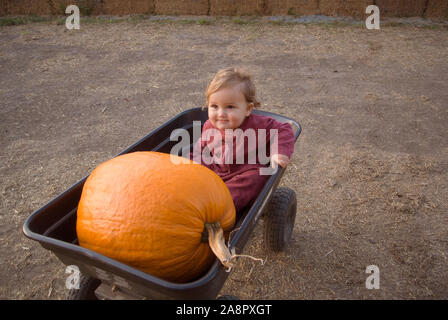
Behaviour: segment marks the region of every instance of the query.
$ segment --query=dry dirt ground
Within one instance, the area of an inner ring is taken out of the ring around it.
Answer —
[[[268,253],[264,248],[262,223],[257,226],[243,253],[268,260],[264,264],[241,257],[221,292],[245,299],[448,299],[448,31],[442,27],[389,24],[374,32],[360,25],[320,24],[286,24],[239,20],[190,23],[181,20],[173,22],[152,22],[143,20],[112,23],[81,23],[81,29],[68,31],[62,23],[35,23],[24,25],[0,27],[0,166],[1,187],[0,196],[0,299],[63,299],[67,294],[65,267],[53,254],[22,235],[22,225],[29,215],[89,173],[95,166],[113,156],[183,110],[204,105],[205,86],[218,69],[229,66],[244,66],[252,70],[263,109],[295,118],[304,128],[296,146],[295,153],[281,183],[297,192],[298,210],[291,244],[283,254]],[[367,290],[365,285],[368,265],[377,265],[380,272],[380,289]]]

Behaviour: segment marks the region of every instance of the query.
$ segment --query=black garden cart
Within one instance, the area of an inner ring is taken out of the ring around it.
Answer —
[[[40,243],[44,248],[53,252],[65,265],[78,267],[81,273],[79,289],[71,289],[67,297],[71,299],[216,299],[229,274],[217,258],[206,273],[199,278],[187,283],[174,283],[163,280],[78,245],[76,230],[76,213],[83,186],[88,176],[86,176],[67,190],[33,213],[24,223],[23,230],[25,236]],[[285,169],[280,168],[272,175],[251,207],[238,214],[239,218],[229,244],[230,250],[235,249],[236,253],[241,253],[257,222],[263,217],[265,229],[265,244],[271,250],[281,252],[290,240],[296,215],[296,195],[292,189],[281,187],[277,188]],[[181,128],[188,130],[192,138],[193,121],[199,121],[203,124],[208,119],[207,112],[198,107],[181,113],[154,130],[119,154],[141,151],[155,151],[168,153],[176,142],[169,139],[172,131]],[[290,123],[293,128],[296,141],[301,132],[301,127],[296,121],[280,115],[254,109],[254,113],[272,117],[278,121]]]

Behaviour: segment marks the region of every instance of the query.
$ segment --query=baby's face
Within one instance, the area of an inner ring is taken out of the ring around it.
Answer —
[[[228,88],[224,88],[210,95],[208,107],[208,114],[210,122],[217,128],[221,130],[228,129],[235,129],[239,127],[247,116],[249,116],[253,108],[253,104],[247,102],[238,85]]]

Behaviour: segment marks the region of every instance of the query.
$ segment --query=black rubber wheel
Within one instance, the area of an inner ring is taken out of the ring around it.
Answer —
[[[232,295],[223,295],[221,296],[220,296],[216,299],[219,300],[241,300],[237,297]]]
[[[289,242],[291,238],[295,220],[297,207],[297,201],[295,192],[291,189],[284,187],[278,187],[274,193],[270,201],[269,206],[264,219],[264,238],[267,248],[275,252],[283,251]]]
[[[67,300],[98,300],[95,294],[95,290],[98,288],[102,281],[92,277],[86,276],[81,274],[80,278],[79,289],[70,289],[67,296]]]

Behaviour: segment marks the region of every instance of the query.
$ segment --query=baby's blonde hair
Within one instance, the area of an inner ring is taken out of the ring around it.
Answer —
[[[260,102],[257,100],[256,95],[255,86],[253,82],[249,73],[242,69],[238,68],[230,67],[218,71],[207,87],[206,92],[206,106],[208,106],[209,102],[210,95],[218,91],[223,88],[234,87],[232,86],[240,85],[241,91],[245,98],[248,103],[253,103],[255,108],[260,107]],[[205,106],[201,108],[204,110],[206,108]]]

